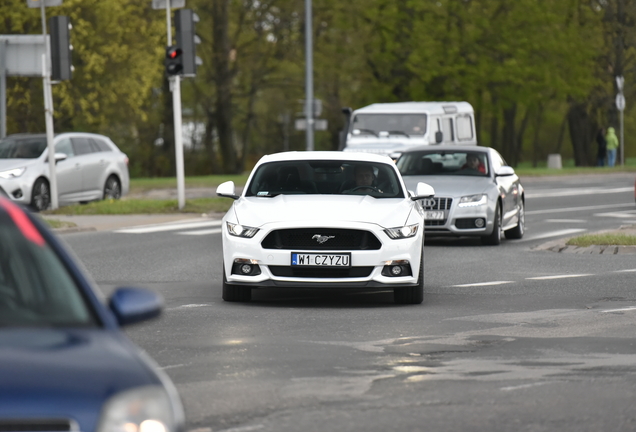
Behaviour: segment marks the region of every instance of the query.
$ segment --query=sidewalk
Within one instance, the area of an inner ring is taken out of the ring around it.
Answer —
[[[221,220],[224,214],[220,213],[200,214],[177,214],[147,214],[125,215],[41,215],[45,219],[67,222],[70,226],[52,229],[55,233],[61,234],[91,231],[105,231],[145,225],[151,225],[182,221],[203,220]]]

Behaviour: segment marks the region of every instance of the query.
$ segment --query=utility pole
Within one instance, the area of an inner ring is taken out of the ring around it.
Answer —
[[[305,100],[306,126],[306,151],[314,151],[314,115],[313,111],[314,107],[313,82],[313,48],[312,35],[313,31],[312,8],[312,0],[305,0],[305,28],[306,44],[305,48],[306,52],[306,96]]]
[[[626,103],[623,90],[624,86],[624,76],[617,76],[616,79],[617,88],[618,92],[616,96],[616,106],[620,113],[620,160],[621,166],[624,166],[624,111]]]

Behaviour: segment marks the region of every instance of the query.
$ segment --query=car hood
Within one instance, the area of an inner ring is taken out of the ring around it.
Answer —
[[[62,330],[54,329],[0,329],[0,418],[72,418],[79,423],[80,431],[95,431],[101,408],[106,400],[113,395],[128,388],[159,383],[158,379],[135,353],[136,347],[119,333],[100,329]]]
[[[355,222],[376,224],[385,228],[401,226],[405,223],[413,207],[412,200],[403,198],[375,198],[365,195],[279,195],[273,198],[257,197],[243,197],[235,202],[234,209],[239,223],[246,226],[259,227],[271,222],[293,223],[300,222],[316,225],[334,226],[341,222]]]
[[[418,182],[423,182],[428,184],[434,188],[436,197],[456,197],[482,193],[486,193],[489,187],[492,187],[494,181],[489,177],[463,176],[403,176],[404,181],[408,189],[414,191]]]
[[[11,169],[18,168],[30,165],[39,159],[0,159],[0,172]]]

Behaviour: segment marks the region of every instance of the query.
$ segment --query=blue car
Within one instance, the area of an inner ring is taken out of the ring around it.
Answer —
[[[174,386],[169,379],[148,356],[125,336],[119,327],[159,316],[163,305],[162,298],[154,292],[140,288],[124,287],[117,289],[106,302],[66,248],[35,215],[0,195],[0,431],[148,432],[182,432],[184,427],[184,416],[181,402]]]

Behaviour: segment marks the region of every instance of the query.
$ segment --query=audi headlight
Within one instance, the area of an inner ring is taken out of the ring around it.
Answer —
[[[178,415],[175,410],[167,393],[161,386],[148,386],[126,391],[115,395],[106,403],[101,415],[99,426],[96,432],[176,432],[178,428],[177,419]]]
[[[409,238],[415,236],[418,230],[419,224],[412,224],[414,225],[402,226],[404,227],[389,228],[384,230],[387,235],[392,239],[400,239]]]
[[[227,227],[230,234],[234,236],[246,238],[250,238],[254,237],[259,230],[258,228],[243,226],[239,224],[235,224],[227,221]]]
[[[475,195],[465,196],[461,198],[459,202],[458,207],[471,207],[485,205],[487,202],[487,194],[477,194]]]
[[[6,179],[15,178],[20,176],[26,171],[26,167],[21,167],[19,168],[13,169],[0,172],[0,178]]]

